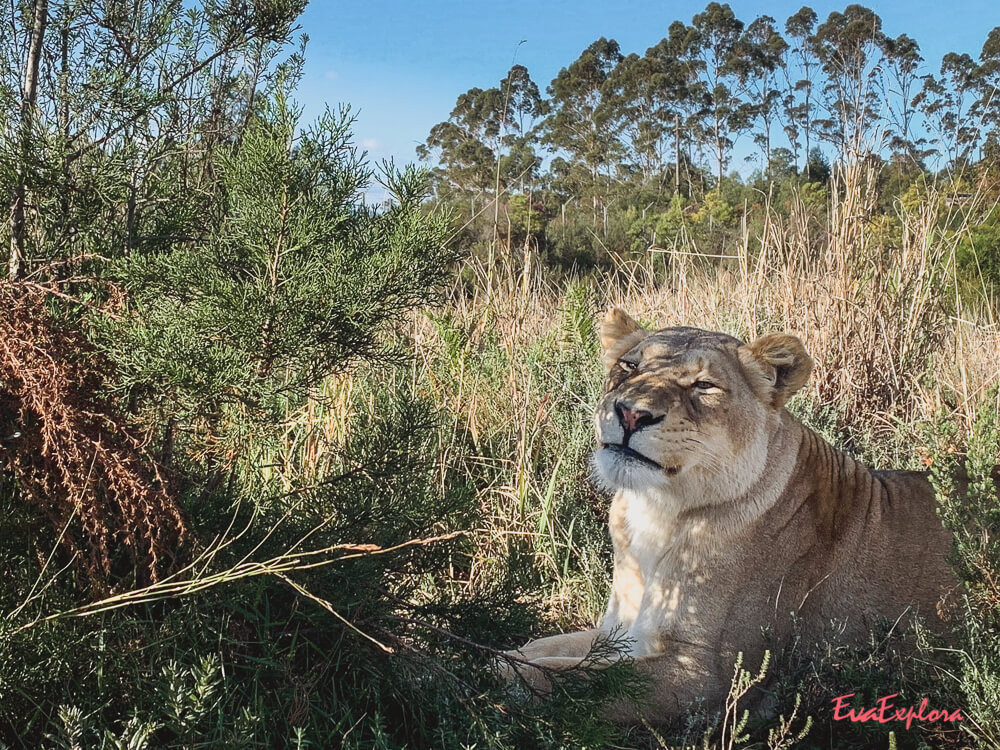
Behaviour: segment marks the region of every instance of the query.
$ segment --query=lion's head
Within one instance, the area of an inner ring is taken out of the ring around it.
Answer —
[[[621,310],[611,309],[602,324],[601,339],[607,373],[605,393],[596,410],[597,450],[594,457],[595,478],[608,490],[659,490],[683,504],[710,505],[743,496],[765,470],[770,436],[777,428],[784,403],[807,381],[813,362],[798,339],[789,335],[767,335],[747,345],[732,336],[685,327],[667,328],[652,332],[644,329]]]

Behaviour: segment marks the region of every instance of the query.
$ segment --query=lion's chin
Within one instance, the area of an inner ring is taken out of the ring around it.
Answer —
[[[592,461],[593,475],[599,486],[606,491],[612,492],[621,489],[637,491],[653,489],[667,485],[671,479],[682,471],[682,466],[670,464],[663,465],[625,446],[604,444],[601,449],[595,451]]]

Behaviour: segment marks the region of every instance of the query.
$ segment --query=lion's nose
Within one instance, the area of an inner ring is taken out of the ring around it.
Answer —
[[[615,409],[619,422],[627,433],[632,433],[642,428],[656,423],[661,421],[662,417],[658,418],[648,411],[633,409],[627,406],[621,401],[616,401],[615,405]]]

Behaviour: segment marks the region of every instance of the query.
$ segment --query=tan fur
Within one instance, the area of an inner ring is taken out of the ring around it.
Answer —
[[[628,654],[653,680],[649,705],[613,709],[616,719],[661,721],[675,716],[697,698],[717,707],[726,696],[736,653],[743,651],[749,664],[758,663],[764,648],[763,629],[780,641],[791,636],[794,618],[805,641],[820,638],[832,621],[840,624],[848,637],[863,637],[880,615],[894,620],[905,612],[916,612],[935,624],[938,601],[958,584],[946,561],[952,538],[936,517],[933,489],[919,472],[873,472],[837,450],[792,417],[782,406],[806,382],[813,363],[797,338],[786,335],[765,336],[747,345],[729,336],[684,327],[645,332],[621,310],[610,310],[600,333],[608,372],[606,392],[596,410],[595,479],[614,494],[608,523],[615,551],[612,590],[605,615],[595,629],[534,640],[512,654],[531,663],[517,669],[529,681],[545,685],[544,668],[568,669],[578,665],[597,639],[621,632],[629,638]],[[656,465],[622,449],[629,418],[640,427],[628,435],[627,446]]]
[[[600,336],[604,362],[609,369],[622,353],[626,352],[645,337],[647,332],[630,317],[618,308],[613,308],[608,313],[601,325]]]

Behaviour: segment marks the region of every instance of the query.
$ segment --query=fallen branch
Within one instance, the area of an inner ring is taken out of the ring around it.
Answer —
[[[340,544],[298,553],[285,553],[261,562],[243,561],[220,572],[193,579],[181,579],[182,574],[196,565],[196,561],[174,575],[152,584],[98,600],[79,607],[40,617],[12,631],[12,635],[40,624],[73,617],[87,617],[123,608],[197,594],[221,585],[259,576],[276,576],[287,582],[289,573],[320,568],[364,557],[387,554],[406,548],[433,544],[466,535],[464,530],[431,537],[413,539],[387,548],[371,544]],[[198,557],[214,556],[216,550],[211,550]],[[323,557],[337,552],[348,553],[333,557]]]

